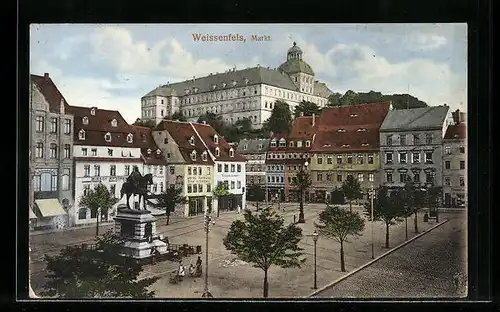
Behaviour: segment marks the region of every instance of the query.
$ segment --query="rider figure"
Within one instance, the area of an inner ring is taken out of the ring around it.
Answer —
[[[139,171],[137,166],[135,164],[133,167],[132,173],[127,178],[127,182],[134,186],[137,190],[139,185],[140,179],[142,176]]]

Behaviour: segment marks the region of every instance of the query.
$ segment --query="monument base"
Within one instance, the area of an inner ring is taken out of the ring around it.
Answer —
[[[115,232],[124,242],[123,254],[124,256],[140,260],[148,259],[154,256],[160,256],[167,253],[167,244],[161,240],[156,231],[156,218],[147,210],[134,210],[118,206],[117,213],[114,218],[115,224]]]

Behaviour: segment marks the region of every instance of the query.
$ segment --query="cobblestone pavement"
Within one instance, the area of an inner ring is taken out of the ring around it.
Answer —
[[[460,218],[454,217],[449,221],[392,253],[330,287],[313,296],[317,298],[388,298],[407,297],[411,298],[438,297],[465,297],[467,293],[466,288],[466,222],[463,213]],[[461,284],[457,288],[455,282]],[[459,272],[462,279],[458,278]]]
[[[223,297],[257,298],[262,297],[263,271],[249,264],[239,263],[239,265],[229,264],[236,257],[226,250],[222,242],[233,220],[244,217],[234,212],[223,212],[217,220],[209,235],[209,288],[214,296]],[[269,270],[270,297],[300,297],[310,295],[313,282],[313,241],[309,235],[314,231],[313,222],[324,208],[325,204],[307,204],[305,208],[306,223],[298,225],[303,229],[304,237],[300,244],[305,250],[306,264],[299,269],[283,269],[274,266]],[[31,269],[32,285],[35,292],[39,292],[44,282],[44,271],[43,254],[47,253],[52,254],[56,253],[67,244],[80,243],[84,240],[93,240],[95,228],[39,235],[31,237],[32,258]],[[199,298],[203,292],[203,278],[186,278],[182,283],[174,285],[169,283],[169,274],[177,268],[177,263],[166,261],[151,265],[146,265],[141,277],[159,276],[160,280],[151,287],[159,298]],[[202,259],[205,263],[205,234],[203,228],[203,216],[188,218],[179,217],[171,218],[171,224],[166,227],[164,219],[157,221],[157,230],[175,244],[203,245]],[[346,274],[340,271],[339,254],[339,244],[326,238],[320,238],[317,244],[317,260],[318,286],[322,287]],[[371,233],[370,222],[367,222],[363,236],[345,245],[346,268],[348,272],[370,261]],[[383,246],[385,237],[385,227],[379,222],[374,222],[375,257],[387,251]],[[405,241],[404,222],[391,227],[390,238],[391,248]],[[298,204],[294,203],[281,204],[281,213],[287,222],[293,222],[293,215],[298,216]],[[419,228],[422,232],[435,224],[431,222],[427,223],[422,222],[422,215],[418,215]],[[413,237],[413,217],[408,222],[408,238]],[[187,265],[196,260],[197,255],[182,260]],[[353,206],[354,210],[362,213],[361,208]]]

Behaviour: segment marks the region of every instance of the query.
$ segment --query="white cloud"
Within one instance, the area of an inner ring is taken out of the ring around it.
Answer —
[[[418,32],[412,32],[402,37],[406,48],[410,50],[422,50],[427,51],[436,49],[448,43],[446,37],[439,35],[430,33]]]

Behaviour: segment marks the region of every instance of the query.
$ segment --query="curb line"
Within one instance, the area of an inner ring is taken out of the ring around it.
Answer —
[[[402,243],[386,252],[372,260],[359,267],[329,284],[323,287],[304,297],[305,298],[309,298],[321,292],[345,279],[350,276],[356,273],[369,266],[388,255],[404,246],[413,241],[426,234],[449,221],[450,220],[446,219],[445,220],[420,233],[412,238]]]

